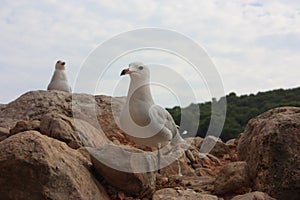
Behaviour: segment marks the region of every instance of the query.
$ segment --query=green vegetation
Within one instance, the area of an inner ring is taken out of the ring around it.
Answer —
[[[296,88],[294,89],[288,89],[286,90],[282,89],[274,90],[266,92],[260,92],[255,95],[254,94],[238,96],[233,92],[226,96],[227,104],[226,120],[221,134],[220,138],[224,141],[237,137],[239,133],[243,131],[248,121],[252,118],[270,109],[282,106],[296,106],[300,107],[300,88]],[[211,107],[212,103],[216,103],[216,105],[221,104],[224,97],[219,100],[213,99],[213,102],[209,102],[197,104],[192,104],[186,108],[180,109],[179,107],[175,107],[171,109],[166,109],[171,113],[177,125],[181,122],[181,127],[191,133],[195,133],[197,130],[197,136],[204,137],[207,133],[208,128],[210,123],[211,115]],[[219,113],[215,113],[217,117]]]

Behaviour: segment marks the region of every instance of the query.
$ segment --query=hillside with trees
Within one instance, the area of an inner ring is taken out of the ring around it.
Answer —
[[[280,89],[264,92],[259,92],[256,94],[244,95],[238,96],[233,92],[226,96],[227,104],[226,118],[225,122],[220,138],[224,141],[237,137],[239,133],[243,132],[244,129],[248,121],[252,118],[268,110],[276,107],[285,106],[296,106],[300,107],[300,87],[293,89]],[[171,109],[167,109],[171,114],[175,120],[176,124],[180,124],[181,120],[185,118],[191,119],[193,120],[185,120],[182,128],[193,133],[193,130],[197,130],[197,136],[205,137],[210,123],[211,115],[211,111],[212,103],[216,103],[216,107],[224,101],[224,96],[217,101],[215,98],[212,102],[208,102],[197,104],[192,104],[186,108],[180,109],[180,107],[174,107]],[[198,112],[198,111],[200,111],[200,116]]]

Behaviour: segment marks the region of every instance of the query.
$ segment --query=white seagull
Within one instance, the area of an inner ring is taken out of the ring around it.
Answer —
[[[54,73],[49,84],[47,88],[47,90],[56,90],[63,91],[71,93],[71,88],[68,82],[67,77],[65,70],[65,62],[59,60],[59,61],[56,62],[55,69]]]
[[[183,141],[179,132],[179,127],[175,123],[172,117],[168,111],[154,103],[150,89],[150,70],[146,65],[140,62],[136,62],[129,64],[129,68],[122,70],[121,75],[129,74],[131,80],[125,105],[124,106],[120,114],[119,121],[120,128],[136,143],[143,146],[152,147],[157,147],[158,151],[158,169],[160,169],[160,151],[161,145],[165,145],[170,143],[175,144]]]

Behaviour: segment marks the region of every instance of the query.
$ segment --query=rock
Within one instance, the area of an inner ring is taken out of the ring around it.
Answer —
[[[8,139],[9,133],[9,129],[8,128],[0,127],[0,143],[3,139],[4,141],[7,137]]]
[[[233,139],[228,140],[225,144],[229,146],[235,146],[235,138]]]
[[[102,145],[108,143],[108,140],[103,132],[99,131],[91,125],[84,121],[79,119],[75,119],[65,116],[62,114],[52,112],[43,116],[41,120],[40,128],[42,133],[48,136],[64,142],[72,148],[76,149],[83,146],[90,147],[97,147]]]
[[[193,190],[188,189],[186,190],[178,190],[171,188],[164,188],[166,189],[159,190],[155,192],[152,199],[155,200],[190,200],[194,199],[201,200],[218,200],[218,197],[213,195],[198,193]]]
[[[192,152],[188,149],[188,150],[185,151],[186,157],[191,161],[189,162],[195,163],[196,160]]]
[[[254,192],[253,192],[242,195],[235,196],[235,197],[230,200],[277,200],[271,197],[267,194],[262,192],[256,191]]]
[[[216,157],[215,156],[211,154],[207,154],[207,156],[211,161],[215,163],[215,165],[220,166],[222,165],[221,161]]]
[[[10,130],[10,135],[14,135],[18,133],[26,131],[33,130],[39,131],[40,127],[40,121],[38,120],[21,120],[23,121],[18,121],[15,126],[11,129]]]
[[[209,176],[214,177],[216,176],[216,172],[211,170],[212,169],[207,168],[203,168],[202,167],[195,169],[195,172],[197,176]]]
[[[126,99],[125,97],[110,97],[102,95],[95,96],[87,94],[75,94],[77,93],[70,94],[65,92],[53,90],[49,91],[40,91],[31,91],[24,94],[12,102],[3,107],[3,109],[0,113],[0,127],[13,128],[18,121],[41,120],[43,116],[49,113],[57,113],[65,116],[83,120],[89,123],[100,131],[102,130],[110,140],[113,137],[117,138],[122,144],[126,144],[130,143],[129,140],[119,128],[115,121],[116,121],[119,114]]]
[[[244,187],[245,188],[249,187],[250,183],[250,179],[248,173],[248,167],[246,162],[234,162],[226,165],[221,169],[217,176],[214,186],[214,190],[216,194],[220,194],[220,195],[228,193],[233,193],[238,190]]]
[[[40,120],[43,115],[48,113],[54,111],[64,114],[68,116],[72,116],[72,108],[71,106],[72,98],[71,94],[59,91],[31,91],[24,94],[12,102],[9,103],[0,113],[0,126],[10,128],[14,126],[18,121],[27,120]]]
[[[197,191],[210,192],[210,193],[213,192],[214,188],[214,186],[215,178],[211,176],[200,176],[202,177],[194,176],[185,176],[181,177],[181,182],[184,187],[190,189]]]
[[[156,168],[156,156],[147,154],[141,150],[137,149],[127,146],[116,146],[112,144],[108,144],[102,146],[98,148],[88,148],[92,159],[92,162],[97,173],[104,177],[105,180],[111,185],[119,189],[132,196],[147,197],[151,196],[155,189],[155,175],[152,171]]]
[[[0,104],[0,112],[5,109],[7,105],[5,104]]]
[[[197,136],[195,137],[191,137],[183,139],[189,144],[192,146],[194,146],[198,148],[200,148],[203,140],[203,138]]]
[[[91,164],[78,152],[70,148],[65,144],[56,140],[43,135],[36,131],[27,131],[11,136],[0,143],[0,189],[1,199],[21,200],[24,199],[38,200],[43,199],[100,199],[109,200],[108,196],[102,187],[93,177],[89,170]]]
[[[9,129],[8,128],[0,127],[0,143],[3,139],[4,140],[8,137],[10,133],[9,134]]]
[[[247,162],[249,166],[250,176],[254,180],[253,190],[263,191],[278,199],[299,199],[300,195],[300,142],[300,107],[282,107],[270,110],[249,121],[243,135],[240,139],[238,146],[238,153],[239,159]]]
[[[179,149],[174,148],[171,152],[168,152],[164,154],[162,154],[161,161],[161,166],[166,166],[161,168],[160,173],[164,176],[168,177],[174,175],[182,175],[191,176],[195,175],[194,170],[190,165],[189,166],[190,161],[186,156],[185,152],[184,154],[184,149],[179,148]],[[175,156],[176,156],[180,156],[177,161],[175,158],[174,160]]]
[[[228,146],[224,143],[222,141],[220,138],[217,138],[213,136],[206,136],[202,142],[201,141],[200,147],[200,151],[205,150],[203,153],[208,153],[213,155],[217,157],[222,157],[226,154],[229,154],[230,152],[230,150]],[[207,149],[209,149],[209,147],[214,147],[209,151],[211,152],[206,152],[206,148]]]

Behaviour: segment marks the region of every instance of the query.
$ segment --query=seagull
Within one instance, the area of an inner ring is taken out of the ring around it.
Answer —
[[[132,62],[128,68],[122,70],[121,76],[128,74],[130,77],[130,83],[126,102],[119,116],[119,124],[121,129],[138,145],[150,147],[157,147],[158,167],[158,171],[160,174],[160,149],[162,145],[166,145],[170,143],[177,144],[183,141],[179,132],[179,127],[175,123],[172,117],[168,111],[160,106],[155,104],[150,89],[150,71],[148,66],[140,62]]]
[[[47,88],[47,90],[55,90],[64,91],[70,93],[71,93],[71,87],[70,87],[68,82],[67,77],[65,70],[65,62],[58,60],[60,61],[57,61],[55,66],[55,70],[53,74],[52,78]]]

